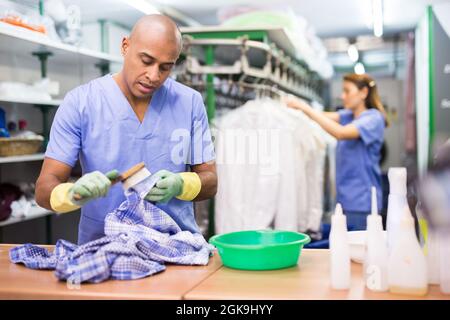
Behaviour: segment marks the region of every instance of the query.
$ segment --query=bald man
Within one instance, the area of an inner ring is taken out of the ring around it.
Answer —
[[[40,175],[36,183],[36,201],[41,206],[60,213],[73,211],[81,207],[81,216],[77,243],[81,244],[104,236],[104,219],[106,214],[114,210],[125,198],[120,185],[111,186],[111,181],[121,172],[142,161],[151,172],[161,179],[145,198],[164,210],[177,222],[181,229],[197,233],[199,229],[195,221],[192,202],[214,197],[217,187],[217,178],[215,164],[215,156],[202,95],[168,77],[182,50],[182,37],[176,25],[169,17],[161,15],[150,15],[142,18],[135,25],[129,37],[123,38],[121,48],[124,61],[122,70],[91,81],[68,92],[58,110],[53,121],[49,141]],[[84,175],[74,183],[67,182],[72,168],[79,158]],[[81,195],[81,200],[74,199],[74,194]]]

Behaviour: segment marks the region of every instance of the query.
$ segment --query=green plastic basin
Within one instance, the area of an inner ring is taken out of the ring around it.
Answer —
[[[310,237],[306,234],[288,231],[270,230],[255,230],[253,231],[242,231],[218,235],[211,237],[209,242],[217,248],[220,256],[224,265],[231,268],[247,270],[267,270],[280,269],[295,266],[298,262],[301,251],[304,245],[310,243]]]

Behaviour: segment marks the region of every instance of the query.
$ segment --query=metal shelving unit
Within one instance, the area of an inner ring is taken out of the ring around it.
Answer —
[[[0,96],[0,102],[9,103],[27,104],[30,105],[36,105],[51,106],[56,107],[60,105],[62,101],[63,100],[56,100],[58,99],[50,100],[33,100],[19,99],[13,98],[15,99],[5,98],[4,98]]]
[[[193,28],[181,28],[185,41],[184,55],[186,59],[181,73],[190,74],[206,74],[206,102],[209,120],[213,119],[215,111],[215,95],[213,85],[214,76],[239,76],[241,82],[260,83],[275,86],[279,89],[307,100],[315,100],[321,102],[321,94],[322,80],[317,73],[310,70],[305,62],[296,58],[294,46],[283,29],[275,28],[262,29],[258,28],[247,28],[243,29],[216,27],[198,27]],[[216,50],[219,46],[221,50]]]
[[[4,221],[0,221],[0,228],[6,226],[34,219],[45,217],[46,229],[46,237],[48,242],[50,242],[51,236],[50,227],[51,229],[51,221],[50,216],[55,213],[44,208],[37,206],[33,206],[30,210],[29,214],[27,216],[18,218],[19,217],[10,217]],[[45,154],[43,153],[37,153],[39,154],[22,155],[18,156],[0,157],[0,164],[21,163],[25,162],[40,161],[44,160]]]
[[[50,100],[36,100],[16,99],[4,98],[0,97],[0,102],[15,104],[31,105],[37,108],[41,111],[42,117],[43,130],[42,134],[44,137],[44,146],[46,146],[48,142],[50,130],[50,122],[48,118],[49,112],[54,108],[58,107],[62,102],[62,100],[56,100],[58,99]]]
[[[9,163],[25,162],[34,161],[40,161],[44,159],[45,155],[44,153],[39,153],[37,154],[26,155],[16,156],[4,157],[0,157],[0,164]]]
[[[32,208],[30,214],[25,217],[18,218],[14,217],[9,217],[9,218],[5,220],[0,222],[0,227],[2,227],[21,222],[43,217],[49,217],[55,213],[44,208],[37,206]]]
[[[52,62],[73,65],[81,63],[86,64],[113,63],[122,63],[122,57],[113,55],[84,48],[70,45],[54,41],[42,34],[2,22],[0,22],[0,42],[2,45],[0,49],[2,53],[16,55],[30,55],[35,52],[50,52],[52,55]]]
[[[81,65],[92,65],[96,66],[101,74],[105,74],[109,72],[109,66],[112,64],[121,64],[123,61],[122,57],[109,54],[104,52],[96,51],[81,47],[70,45],[55,41],[42,34],[2,22],[0,22],[0,54],[15,56],[21,58],[33,56],[38,58],[40,62],[41,77],[47,77],[47,63],[63,64],[67,66],[74,67]],[[0,97],[0,102],[33,106],[37,108],[42,112],[43,130],[43,134],[47,143],[50,127],[50,122],[48,118],[49,112],[60,105],[63,100],[31,100],[16,98],[4,97]],[[8,226],[17,223],[39,218],[45,218],[46,227],[47,241],[51,241],[51,217],[54,213],[38,206],[34,206],[28,216],[19,218],[11,217],[4,221],[0,221],[0,227]],[[40,161],[44,160],[44,153],[30,155],[7,157],[0,157],[0,164],[19,163],[23,162]]]
[[[41,68],[41,75],[43,78],[47,76],[47,65],[49,58],[54,63],[59,63],[71,66],[75,66],[81,64],[89,64],[94,65],[99,68],[100,72],[104,74],[109,72],[109,65],[112,63],[122,63],[122,57],[99,52],[54,41],[50,39],[45,35],[18,27],[0,21],[0,53],[17,56],[35,56],[40,60]],[[30,101],[17,99],[1,98],[0,96],[0,101],[11,103],[29,104],[39,108],[42,113],[43,123],[43,134],[45,138],[45,146],[47,142],[50,126],[48,115],[49,111],[53,108],[59,106],[62,100],[40,101]]]

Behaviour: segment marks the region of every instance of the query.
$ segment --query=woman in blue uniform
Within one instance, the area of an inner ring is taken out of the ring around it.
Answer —
[[[347,217],[347,225],[355,230],[362,230],[366,228],[366,218],[371,209],[371,187],[375,186],[377,190],[378,209],[382,207],[382,199],[380,163],[381,149],[384,138],[384,129],[388,124],[385,110],[380,99],[375,81],[368,74],[349,74],[344,76],[342,98],[344,109],[336,112],[325,112],[317,111],[303,101],[293,98],[287,98],[285,101],[288,106],[302,111],[338,140],[336,152],[336,178],[337,202],[341,204]]]

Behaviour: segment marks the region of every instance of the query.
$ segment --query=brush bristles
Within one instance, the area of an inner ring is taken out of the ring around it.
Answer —
[[[148,177],[152,175],[151,174],[148,169],[144,167],[134,174],[127,179],[123,181],[123,189],[126,190],[127,190],[133,186],[141,182]]]

